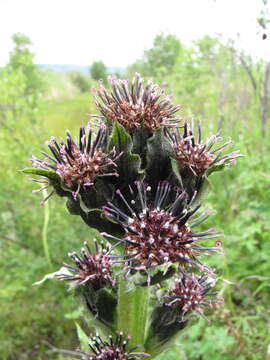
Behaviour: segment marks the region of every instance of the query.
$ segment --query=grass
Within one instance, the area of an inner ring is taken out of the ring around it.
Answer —
[[[65,134],[65,130],[68,129],[76,134],[80,125],[86,125],[90,118],[90,114],[95,112],[93,104],[90,101],[90,93],[88,94],[79,94],[73,98],[69,98],[61,97],[57,99],[51,99],[43,101],[41,106],[41,110],[39,116],[39,120],[42,125],[52,134],[57,137],[63,137]]]

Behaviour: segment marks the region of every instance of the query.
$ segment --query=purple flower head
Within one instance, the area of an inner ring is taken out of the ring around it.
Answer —
[[[106,247],[102,242],[100,246],[94,239],[96,251],[92,252],[89,246],[85,241],[84,245],[85,247],[81,249],[81,253],[79,256],[75,251],[69,254],[75,265],[71,265],[64,263],[64,265],[68,271],[67,273],[64,273],[58,276],[58,280],[66,280],[74,282],[75,286],[80,285],[91,284],[95,288],[101,288],[101,287],[114,285],[115,282],[112,275],[112,267],[114,263],[113,259],[111,257],[113,247],[107,245]]]
[[[230,144],[230,140],[217,148],[213,148],[216,143],[222,139],[215,134],[204,142],[201,140],[201,128],[199,124],[198,129],[198,137],[195,139],[193,128],[187,121],[184,126],[184,132],[183,136],[178,129],[172,133],[166,132],[171,142],[173,150],[173,156],[177,161],[181,170],[189,169],[195,176],[200,176],[213,167],[232,163],[238,157],[242,155],[237,151],[222,156],[222,150]]]
[[[82,353],[82,358],[86,360],[138,360],[149,355],[141,352],[137,352],[138,346],[131,349],[128,349],[129,338],[125,339],[121,331],[115,338],[114,340],[112,336],[109,336],[108,340],[103,340],[98,334],[89,338],[91,342],[89,345],[93,353],[86,354],[88,353]]]
[[[188,274],[182,273],[182,277],[175,281],[173,289],[165,297],[165,305],[171,307],[178,310],[183,316],[186,314],[194,311],[200,314],[204,314],[204,309],[223,302],[223,299],[216,297],[217,293],[211,291],[215,284],[214,280],[209,278],[205,275],[198,276],[194,274]]]
[[[95,136],[92,130],[87,131],[83,126],[80,130],[79,141],[77,142],[73,139],[69,131],[67,131],[67,138],[66,145],[63,140],[59,143],[53,138],[48,142],[48,146],[53,156],[52,156],[42,151],[46,158],[44,161],[34,158],[32,160],[34,166],[38,168],[50,169],[56,172],[65,187],[72,190],[75,198],[81,187],[89,187],[93,186],[97,178],[109,176],[118,176],[116,169],[117,167],[115,162],[121,154],[116,154],[115,150],[107,151],[108,139],[108,130],[103,124]]]
[[[127,80],[120,80],[114,77],[109,78],[111,85],[111,90],[107,90],[103,85],[93,90],[96,104],[102,115],[110,122],[118,121],[127,131],[132,132],[139,129],[143,126],[152,132],[164,126],[174,127],[179,121],[179,118],[175,117],[175,113],[180,110],[180,106],[174,106],[171,101],[170,97],[165,95],[163,90],[149,80],[145,85],[143,78],[137,73],[130,84]]]
[[[120,224],[126,232],[122,240],[125,244],[125,249],[126,255],[136,269],[147,269],[159,265],[164,265],[172,263],[179,263],[183,265],[197,265],[201,266],[198,257],[201,255],[207,255],[212,252],[219,252],[220,242],[214,247],[204,247],[200,245],[201,240],[216,238],[222,235],[213,229],[198,233],[195,233],[192,228],[204,221],[209,215],[207,214],[195,215],[200,206],[200,204],[193,208],[187,209],[186,198],[186,193],[172,190],[171,186],[166,182],[159,183],[155,196],[154,201],[151,200],[151,188],[141,182],[136,182],[136,188],[137,196],[131,188],[131,192],[135,197],[129,204],[120,191],[117,191],[127,210],[126,213],[111,203],[104,207],[104,213],[107,217]],[[103,234],[105,237],[119,241],[120,240],[108,234]]]

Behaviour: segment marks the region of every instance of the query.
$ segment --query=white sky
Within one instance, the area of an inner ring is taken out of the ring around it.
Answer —
[[[267,40],[261,41],[261,35],[257,35],[256,22],[261,6],[261,0],[97,0],[0,0],[0,66],[6,62],[12,45],[11,35],[16,32],[24,32],[32,41],[37,63],[60,64],[75,64],[88,65],[94,60],[103,60],[107,66],[126,66],[141,57],[144,49],[150,46],[155,35],[161,31],[175,34],[185,44],[206,34],[213,35],[220,32],[225,38],[235,37],[237,33],[241,34],[242,46],[255,55],[262,55],[266,50],[266,46],[270,49],[270,33]]]

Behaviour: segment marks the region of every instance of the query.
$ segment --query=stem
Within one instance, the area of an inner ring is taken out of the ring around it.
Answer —
[[[131,346],[138,346],[136,345],[144,346],[146,338],[148,327],[148,314],[149,310],[150,288],[149,286],[141,287],[137,286],[133,291],[129,289],[130,284],[126,279],[122,278],[119,285],[118,302],[118,307],[117,311],[118,319],[118,331],[123,331],[127,335],[131,335]]]
[[[44,253],[48,263],[50,267],[52,267],[52,263],[50,254],[49,250],[48,241],[48,235],[47,237],[48,231],[48,227],[50,215],[49,207],[49,203],[46,201],[45,200],[44,207],[44,219],[42,231],[42,238]],[[45,199],[47,196],[47,190],[43,191],[43,198]]]

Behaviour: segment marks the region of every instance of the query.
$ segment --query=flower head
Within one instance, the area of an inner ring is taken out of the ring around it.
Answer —
[[[165,95],[163,90],[149,81],[145,85],[142,77],[137,73],[130,85],[128,80],[120,80],[113,77],[109,78],[111,85],[111,92],[101,85],[99,89],[94,89],[94,92],[96,104],[104,117],[110,122],[117,121],[125,127],[128,131],[132,132],[144,126],[151,131],[161,128],[163,126],[175,126],[180,120],[174,115],[180,108],[180,106],[174,106],[171,101],[170,97]]]
[[[154,202],[147,193],[151,193],[151,188],[140,182],[136,182],[137,193],[136,200],[132,200],[130,205],[126,200],[120,191],[117,191],[127,209],[127,214],[111,203],[104,207],[104,214],[121,225],[125,229],[125,234],[122,240],[126,245],[126,255],[137,269],[147,269],[154,266],[173,263],[190,264],[195,264],[199,265],[198,256],[212,252],[218,252],[220,244],[218,242],[216,247],[203,247],[198,243],[202,240],[222,236],[213,229],[199,233],[193,233],[192,226],[198,225],[210,215],[204,214],[194,217],[195,212],[199,209],[200,205],[192,209],[187,210],[186,205],[186,196],[185,192],[173,191],[167,182],[159,183],[156,193]],[[120,240],[106,233],[102,234],[109,239]]]
[[[149,355],[141,352],[136,352],[138,346],[129,350],[128,351],[128,346],[129,338],[126,339],[125,340],[121,331],[114,340],[110,335],[108,340],[104,340],[97,334],[96,336],[90,337],[91,344],[89,345],[93,353],[82,353],[82,358],[86,360],[136,360]]]
[[[201,176],[208,170],[213,167],[232,163],[237,157],[241,156],[238,151],[233,152],[222,156],[222,150],[230,144],[230,140],[214,150],[213,147],[221,138],[215,135],[211,137],[204,142],[202,142],[201,135],[201,129],[199,124],[198,131],[198,137],[196,141],[192,127],[186,122],[184,126],[184,132],[183,137],[179,131],[175,131],[173,134],[167,133],[173,147],[174,157],[179,164],[181,170],[189,169],[195,176]]]
[[[182,315],[194,311],[202,314],[205,307],[213,306],[214,304],[221,303],[223,299],[215,297],[216,293],[211,291],[216,282],[210,279],[205,275],[198,276],[194,274],[187,274],[183,273],[181,278],[176,281],[173,288],[165,298],[165,305],[172,307],[179,310]]]
[[[58,276],[58,280],[66,280],[74,282],[75,285],[81,285],[90,284],[97,288],[113,285],[114,281],[112,275],[112,267],[114,262],[111,257],[112,247],[103,245],[103,243],[99,246],[96,240],[95,241],[96,252],[93,253],[86,242],[84,243],[85,247],[81,249],[81,255],[78,255],[75,251],[69,254],[75,265],[64,264],[68,272],[64,272]]]
[[[69,131],[67,131],[67,141],[66,145],[62,140],[60,144],[53,138],[48,142],[48,146],[53,156],[52,156],[42,151],[46,158],[44,161],[35,158],[31,159],[35,167],[46,169],[53,169],[67,188],[73,190],[75,198],[81,187],[88,187],[94,185],[96,179],[100,177],[109,176],[118,176],[116,169],[117,166],[115,161],[122,154],[116,154],[114,149],[108,153],[107,149],[108,135],[107,127],[102,126],[95,136],[91,130],[87,132],[85,128],[81,126],[78,144],[76,141],[74,141]]]

